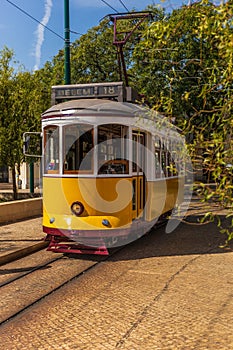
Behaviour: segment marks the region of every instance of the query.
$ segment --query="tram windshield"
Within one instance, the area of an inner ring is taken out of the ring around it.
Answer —
[[[44,129],[44,139],[45,143],[44,152],[44,173],[47,174],[97,174],[101,175],[108,174],[129,174],[128,147],[128,127],[118,124],[104,124],[97,127],[87,124],[71,124],[62,126],[46,126]]]
[[[93,126],[84,124],[77,124],[73,125],[69,125],[64,127],[63,135],[64,139],[64,164],[63,162],[64,173],[92,173],[94,168],[93,159],[93,149],[94,145],[93,134]]]
[[[129,170],[128,162],[127,157],[127,139],[128,127],[117,124],[107,124],[105,125],[100,125],[98,128],[98,174],[128,174]]]

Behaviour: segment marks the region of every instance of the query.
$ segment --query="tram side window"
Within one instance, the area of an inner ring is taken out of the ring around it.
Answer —
[[[49,126],[44,129],[44,173],[47,174],[54,173],[58,173],[59,171],[59,130],[58,126]]]
[[[172,170],[172,163],[171,158],[171,154],[168,150],[167,155],[167,176],[170,177],[173,175]]]
[[[155,152],[155,176],[156,178],[160,178],[161,176],[161,153],[159,149],[156,149]]]
[[[176,152],[174,151],[172,151],[170,157],[170,168],[171,176],[177,176],[176,160]]]
[[[81,124],[74,125],[64,126],[64,160],[63,165],[64,173],[93,173],[93,149],[94,145],[93,138],[93,127],[89,125]]]
[[[160,178],[161,176],[161,146],[161,142],[159,137],[155,137],[154,145],[155,147],[155,154],[154,152],[155,158],[155,178]]]
[[[170,155],[166,147],[167,146],[165,142],[167,142],[165,140],[158,138],[160,137],[155,137],[155,143],[154,141],[155,150],[155,154],[154,152],[155,158],[155,178],[158,178],[171,176],[170,169],[169,171],[170,165]]]
[[[172,144],[170,140],[166,139],[164,139],[162,143],[161,160],[161,164],[163,176],[168,177],[170,177],[174,175],[174,169],[175,171],[174,162],[172,156]]]
[[[156,178],[165,177],[169,177],[176,176],[177,174],[177,169],[176,164],[177,156],[176,151],[173,151],[174,143],[171,143],[173,142],[169,140],[163,139],[160,141],[158,137],[157,138],[156,136],[154,146],[155,144],[155,176]]]
[[[170,140],[167,140],[167,176],[170,177],[174,176],[175,174],[175,164],[173,156],[173,152],[174,142],[172,139],[168,139]]]
[[[183,145],[178,142],[172,139],[170,147],[171,151],[171,163],[170,165],[172,176],[177,176],[179,173],[180,175],[183,168]]]
[[[98,126],[98,174],[127,174],[129,171],[127,156],[127,138],[128,128],[125,126],[117,124],[106,124]]]
[[[166,152],[163,150],[161,153],[161,164],[163,175],[163,176],[167,177],[167,159]]]
[[[145,162],[144,155],[144,147],[143,147],[145,144],[145,134],[139,131],[135,131],[137,130],[133,131],[132,140],[133,140],[132,149],[132,161],[133,159],[132,169],[133,173],[136,172],[142,173],[144,168],[144,160]]]

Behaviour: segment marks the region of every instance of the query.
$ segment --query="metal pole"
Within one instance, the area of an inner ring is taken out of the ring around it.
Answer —
[[[30,187],[30,193],[34,193],[34,162],[30,162],[29,166],[30,174],[30,181],[29,179]]]
[[[64,0],[64,27],[65,45],[64,51],[65,57],[64,56],[65,62],[65,67],[64,65],[65,73],[65,84],[70,84],[70,32],[69,13],[69,0]]]

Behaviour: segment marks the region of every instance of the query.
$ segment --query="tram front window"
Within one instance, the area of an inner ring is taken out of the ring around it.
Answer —
[[[64,161],[63,165],[64,173],[93,173],[93,149],[94,145],[93,138],[93,127],[89,125],[78,124],[76,125],[69,125],[64,127]]]
[[[58,126],[49,126],[44,129],[44,173],[48,174],[51,173],[58,173],[59,171],[59,130]]]
[[[108,124],[104,125],[100,125],[98,128],[98,174],[128,174],[129,170],[128,162],[127,157],[127,147],[128,127],[122,125],[116,124]]]

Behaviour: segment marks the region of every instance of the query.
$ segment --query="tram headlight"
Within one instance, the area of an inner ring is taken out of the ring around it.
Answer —
[[[73,202],[71,206],[71,210],[74,215],[79,216],[83,213],[84,209],[84,207],[82,203],[78,201],[74,202]]]

